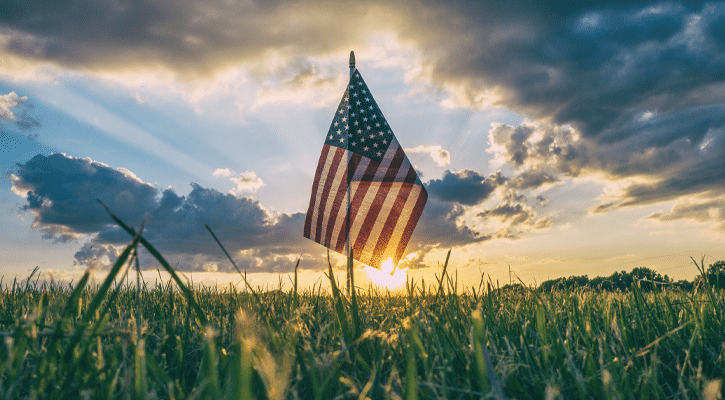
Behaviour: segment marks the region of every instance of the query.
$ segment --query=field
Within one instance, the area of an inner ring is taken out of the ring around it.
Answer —
[[[41,283],[32,277],[23,283],[3,282],[0,291],[0,325],[5,342],[0,347],[0,397],[40,399],[315,399],[352,398],[433,399],[505,398],[528,399],[580,398],[625,399],[719,399],[725,370],[725,305],[718,290],[706,285],[689,292],[667,287],[646,292],[633,285],[630,291],[607,293],[584,289],[540,291],[520,286],[494,288],[482,275],[479,287],[461,290],[443,269],[437,283],[408,282],[406,293],[394,295],[367,287],[347,293],[330,273],[328,282],[310,289],[288,291],[186,286],[150,244],[137,234],[124,251],[101,284],[89,285],[87,275],[74,285]],[[135,280],[134,260],[139,245],[150,251],[171,275],[173,280],[150,287]]]

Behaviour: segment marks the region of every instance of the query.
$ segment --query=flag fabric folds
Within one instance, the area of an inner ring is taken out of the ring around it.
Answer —
[[[348,219],[348,182],[350,182],[350,202],[349,225],[350,245],[354,259],[378,269],[384,260],[392,259],[395,266],[402,257],[427,200],[427,192],[392,131],[358,71],[354,71],[328,131],[316,172],[304,228],[304,236],[333,250],[344,254]]]

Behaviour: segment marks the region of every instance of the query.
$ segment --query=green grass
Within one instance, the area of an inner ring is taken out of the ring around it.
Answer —
[[[339,289],[330,268],[327,287],[266,291],[225,287],[188,287],[139,233],[119,222],[133,239],[102,283],[90,286],[87,274],[75,285],[42,283],[30,277],[25,284],[5,283],[0,286],[0,398],[11,399],[295,399],[370,398],[374,399],[583,398],[622,399],[715,399],[720,395],[725,366],[724,294],[706,285],[691,293],[670,289],[642,292],[636,285],[628,292],[601,293],[583,289],[542,292],[521,287],[495,289],[482,276],[479,288],[460,289],[446,272],[432,286],[409,281],[405,294],[396,295],[370,288],[356,290],[354,297]],[[127,274],[133,277],[138,246],[147,248],[173,276],[168,283],[128,285]]]

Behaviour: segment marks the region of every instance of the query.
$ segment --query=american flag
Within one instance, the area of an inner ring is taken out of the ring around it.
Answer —
[[[304,236],[331,249],[341,253],[345,253],[348,197],[348,182],[350,182],[350,207],[349,230],[350,244],[354,259],[378,269],[384,260],[392,259],[395,265],[404,256],[404,252],[427,201],[427,192],[398,142],[359,72],[355,70],[340,103],[327,135],[317,168],[304,228]]]

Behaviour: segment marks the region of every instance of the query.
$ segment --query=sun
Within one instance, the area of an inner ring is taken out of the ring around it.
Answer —
[[[363,268],[372,284],[378,287],[393,290],[400,289],[405,287],[408,268],[395,268],[392,259],[385,260],[379,269],[367,266]]]

